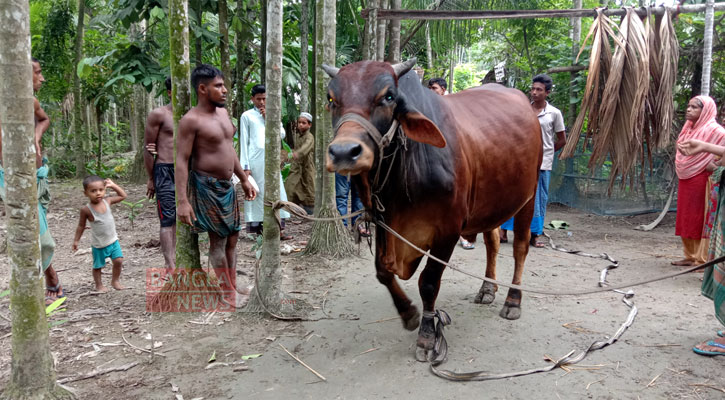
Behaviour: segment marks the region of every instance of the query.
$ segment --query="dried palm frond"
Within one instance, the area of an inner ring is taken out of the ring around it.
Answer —
[[[662,149],[669,145],[671,134],[671,128],[674,115],[674,104],[672,95],[676,79],[678,59],[679,59],[679,46],[672,22],[670,11],[666,11],[662,18],[657,18],[655,30],[659,38],[660,45],[658,54],[661,65],[661,74],[657,83],[657,93],[655,97],[656,101],[653,104],[653,110],[655,123],[653,127],[652,144],[658,148]]]
[[[587,114],[589,119],[586,141],[598,131],[599,109],[600,101],[610,67],[612,58],[610,38],[616,43],[620,43],[614,31],[616,25],[603,13],[603,9],[597,9],[597,16],[582,44],[581,49],[577,57],[577,62],[588,40],[593,37],[587,80],[581,106],[581,110],[570,132],[568,141],[561,153],[561,158],[567,158],[574,155]]]
[[[620,23],[619,33],[623,43],[616,46],[609,75],[602,99],[602,108],[600,120],[600,132],[594,139],[591,158],[589,164],[590,168],[601,166],[608,154],[612,163],[610,175],[610,190],[616,178],[621,174],[623,185],[642,149],[642,132],[645,117],[644,104],[649,88],[649,71],[648,22],[644,23],[630,7]]]

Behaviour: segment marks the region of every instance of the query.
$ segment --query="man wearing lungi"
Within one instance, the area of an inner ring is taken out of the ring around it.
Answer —
[[[46,282],[45,304],[49,305],[59,298],[66,297],[65,292],[60,284],[58,276],[52,265],[52,260],[54,253],[55,243],[48,228],[47,219],[47,210],[51,199],[47,177],[49,170],[46,159],[42,155],[41,141],[43,133],[50,127],[50,120],[40,104],[37,98],[34,98],[35,141],[35,151],[38,205],[39,231],[39,239],[41,254],[41,262]],[[39,60],[32,58],[33,80],[33,91],[37,92],[45,81]],[[0,133],[0,198],[5,202],[6,187],[5,186],[4,171],[2,167],[2,142]]]
[[[221,279],[223,291],[236,290],[236,246],[241,226],[241,217],[232,180],[232,173],[239,178],[247,200],[256,198],[256,193],[243,170],[233,147],[234,127],[225,106],[227,92],[221,71],[211,65],[203,64],[194,69],[191,76],[191,83],[197,93],[198,105],[186,113],[179,122],[175,173],[178,199],[177,216],[182,223],[191,225],[195,232],[207,231],[210,242],[209,261],[213,269],[221,268],[227,271],[226,279]],[[244,299],[236,295],[237,307],[241,306]]]

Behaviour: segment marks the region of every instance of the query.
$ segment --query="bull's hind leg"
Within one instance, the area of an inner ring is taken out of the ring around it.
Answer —
[[[486,277],[492,279],[496,280],[496,261],[499,251],[500,245],[498,228],[488,232],[484,232],[483,236],[486,247]],[[498,288],[495,284],[485,281],[484,281],[478,293],[474,299],[474,303],[485,304],[489,304],[493,302],[495,298],[495,294]]]
[[[428,258],[426,265],[419,278],[419,291],[422,299],[424,310],[417,341],[417,346],[424,349],[429,350],[433,349],[435,342],[435,328],[434,323],[435,303],[440,287],[441,276],[446,266]],[[458,239],[458,234],[449,237],[433,245],[430,251],[432,255],[447,262],[452,254]]]
[[[514,235],[513,250],[515,266],[512,283],[519,286],[521,283],[525,260],[529,250],[529,242],[531,234],[530,227],[534,209],[534,200],[533,198],[515,215],[514,226]],[[521,306],[522,294],[520,290],[516,289],[509,289],[504,305],[500,313],[501,317],[511,320],[519,319],[521,315]]]

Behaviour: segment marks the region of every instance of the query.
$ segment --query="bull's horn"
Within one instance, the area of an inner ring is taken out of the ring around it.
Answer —
[[[409,71],[416,64],[417,60],[414,56],[413,58],[401,63],[398,63],[392,66],[395,72],[396,76],[396,77],[400,77]]]
[[[322,64],[321,67],[330,77],[331,78],[335,78],[337,75],[340,69],[333,66],[331,66],[324,64]]]

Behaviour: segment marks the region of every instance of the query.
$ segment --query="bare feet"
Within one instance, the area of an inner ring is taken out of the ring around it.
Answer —
[[[121,281],[113,281],[112,280],[111,285],[115,290],[123,290],[127,288],[123,286],[122,286],[120,282]]]
[[[680,260],[671,262],[671,265],[676,266],[694,266],[695,264],[696,263],[692,260],[688,259],[684,259]]]
[[[506,243],[508,242],[507,231],[508,230],[500,229],[499,232],[499,239],[500,243]]]
[[[110,290],[108,288],[102,285],[98,286],[98,284],[95,289],[95,292],[100,293],[106,293]]]

